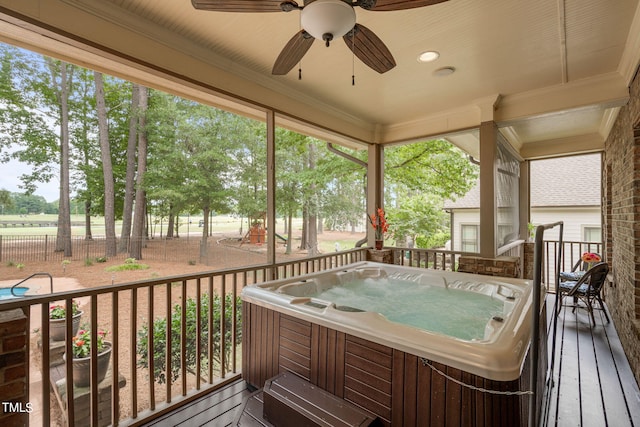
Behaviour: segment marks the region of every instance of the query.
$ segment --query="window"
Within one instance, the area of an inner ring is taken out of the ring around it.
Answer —
[[[583,226],[583,240],[586,242],[591,242],[600,243],[602,234],[601,227],[597,226]]]
[[[479,225],[461,225],[461,250],[464,252],[478,252],[479,246]]]

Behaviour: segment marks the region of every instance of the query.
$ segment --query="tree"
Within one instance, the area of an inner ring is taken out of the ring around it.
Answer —
[[[448,219],[443,210],[444,198],[453,198],[466,194],[477,178],[478,168],[467,159],[463,152],[445,140],[438,139],[399,146],[385,150],[385,191],[389,202],[385,206],[390,226],[390,233],[398,243],[403,244],[407,236],[415,241],[421,235],[422,240],[440,233],[448,233]]]
[[[51,74],[51,80],[52,86],[57,102],[56,108],[60,126],[60,135],[59,139],[60,155],[59,159],[60,171],[60,191],[57,236],[55,250],[63,252],[65,257],[72,257],[70,206],[70,188],[69,169],[70,159],[69,136],[69,99],[72,89],[74,68],[70,64],[44,57]]]
[[[116,255],[115,211],[115,187],[111,154],[107,121],[107,114],[104,95],[104,86],[102,74],[98,72],[94,72],[97,111],[99,136],[102,165],[104,185],[104,217],[106,238],[105,245],[105,256],[109,257]]]
[[[276,197],[277,209],[283,213],[286,219],[287,223],[288,236],[286,246],[286,254],[292,253],[292,243],[293,239],[292,230],[292,218],[299,211],[303,199],[302,190],[301,175],[304,168],[305,136],[279,127],[276,131],[276,156],[277,172],[276,183],[277,187],[276,192]]]
[[[147,167],[147,142],[146,115],[148,103],[148,91],[146,87],[141,86],[138,88],[139,92],[138,104],[136,110],[138,113],[138,154],[136,184],[136,189],[134,213],[131,237],[130,252],[130,257],[137,259],[142,259],[142,247],[145,236],[144,232],[145,210],[146,205],[145,178]]]
[[[0,205],[2,209],[2,213],[4,214],[5,210],[8,211],[12,209],[13,209],[14,205],[13,200],[9,191],[5,189],[0,189]]]
[[[136,163],[136,155],[138,132],[138,112],[137,108],[140,104],[140,98],[141,86],[135,83],[131,85],[131,106],[130,110],[128,132],[126,156],[126,167],[125,186],[121,238],[119,243],[118,252],[126,252],[128,248],[132,225],[133,212],[135,189]]]

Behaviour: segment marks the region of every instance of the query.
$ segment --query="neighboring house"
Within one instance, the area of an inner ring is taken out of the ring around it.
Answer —
[[[601,242],[601,154],[586,155],[531,161],[531,176],[530,185],[531,209],[530,213],[531,223],[536,225],[560,221],[564,221],[563,241],[578,241]],[[451,214],[451,249],[473,252],[479,252],[479,215],[480,197],[479,184],[476,184],[465,196],[455,201],[446,201],[444,208]],[[500,242],[512,231],[511,226],[497,223]],[[544,236],[549,240],[557,239],[557,233],[552,230]]]

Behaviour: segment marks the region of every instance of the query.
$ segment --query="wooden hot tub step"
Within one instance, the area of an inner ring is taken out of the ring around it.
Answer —
[[[234,421],[233,426],[244,427],[272,427],[274,426],[263,418],[263,391],[261,388],[245,398]]]
[[[263,417],[277,427],[335,427],[372,426],[379,425],[376,416],[316,386],[294,374],[286,372],[266,381],[263,391],[264,399]]]

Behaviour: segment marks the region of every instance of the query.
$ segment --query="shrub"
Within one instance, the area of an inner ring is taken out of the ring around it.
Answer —
[[[223,365],[227,371],[230,367],[233,347],[241,343],[241,329],[237,330],[235,343],[232,343],[232,325],[233,311],[232,302],[233,298],[230,294],[225,296],[225,311],[224,315],[225,327],[225,347],[224,360],[220,361],[220,308],[221,297],[215,293],[212,298],[213,310],[209,310],[209,297],[207,293],[201,297],[200,306],[201,312],[200,355],[196,350],[197,326],[197,301],[193,298],[186,299],[186,336],[187,336],[185,361],[187,372],[195,374],[197,360],[201,359],[201,374],[206,377],[208,372],[209,324],[209,314],[212,315],[213,331],[211,335],[213,340],[213,353],[210,357],[214,364],[214,369]],[[181,350],[181,318],[182,308],[180,304],[175,304],[170,318],[171,336],[171,372],[167,373],[166,355],[167,317],[158,318],[152,322],[154,367],[153,377],[159,383],[165,383],[169,374],[174,381],[180,376],[181,366],[180,354]],[[145,324],[138,332],[137,352],[140,356],[138,365],[147,369],[149,365],[148,343],[149,325]],[[241,299],[237,296],[236,303],[236,324],[239,329],[241,323]]]
[[[124,264],[108,267],[104,270],[111,272],[120,271],[141,270],[151,268],[147,265],[142,263],[138,263],[138,261],[134,258],[127,258]]]

